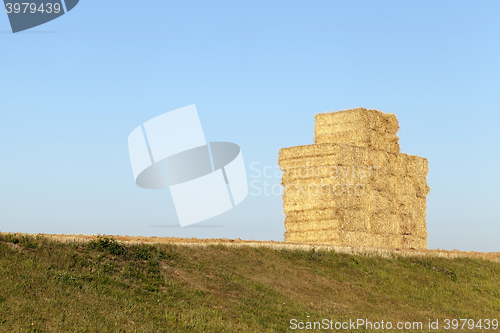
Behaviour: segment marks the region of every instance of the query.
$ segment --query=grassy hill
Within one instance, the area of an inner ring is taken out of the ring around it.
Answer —
[[[500,320],[500,263],[477,259],[414,258],[402,257],[388,258],[342,254],[331,251],[278,250],[265,248],[214,246],[201,247],[166,244],[151,245],[145,244],[126,245],[106,236],[87,243],[63,243],[46,238],[0,233],[0,331],[69,332],[279,332],[306,331],[297,328],[319,322],[330,327],[324,332],[335,332],[335,325],[362,320],[393,325],[394,331],[421,331],[418,327],[399,330],[395,327],[400,321],[403,325],[423,322],[423,331],[428,331],[429,320],[438,323],[439,331],[445,331],[446,319],[473,319],[475,328],[471,329],[458,320],[459,329],[450,331],[495,331],[493,319]],[[371,331],[362,325],[356,330],[351,325],[338,331]],[[488,318],[490,330],[484,329]]]

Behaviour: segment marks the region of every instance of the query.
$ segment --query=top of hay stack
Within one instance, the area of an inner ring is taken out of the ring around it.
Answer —
[[[344,131],[349,130],[373,130],[383,133],[396,134],[399,129],[398,121],[395,115],[391,113],[385,113],[374,109],[357,108],[353,109],[334,112],[316,114],[315,119],[315,123],[316,127],[330,126],[334,129],[338,128]]]
[[[327,143],[346,144],[380,150],[385,150],[396,154],[399,153],[399,139],[396,134],[399,129],[398,121],[395,115],[390,113],[384,113],[380,111],[361,108],[354,109],[329,113],[320,113],[315,116],[315,144]]]

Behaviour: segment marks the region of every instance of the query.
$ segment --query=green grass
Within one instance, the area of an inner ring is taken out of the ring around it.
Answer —
[[[168,245],[141,245],[125,246],[112,238],[102,237],[90,243],[61,243],[41,237],[37,238],[10,234],[0,234],[0,331],[5,332],[218,332],[290,332],[290,320],[306,321],[368,319],[372,321],[411,322],[420,321],[427,325],[429,319],[440,321],[441,329],[445,318],[500,319],[500,263],[474,259],[412,258],[399,257],[391,259],[373,256],[361,256],[322,251],[276,250],[265,248],[213,246],[195,247]]]

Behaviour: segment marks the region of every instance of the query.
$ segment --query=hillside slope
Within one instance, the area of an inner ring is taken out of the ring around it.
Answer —
[[[481,327],[489,318],[491,327],[500,316],[500,263],[475,258],[403,257],[386,258],[379,256],[356,255],[313,249],[308,251],[260,247],[213,245],[198,247],[170,244],[125,244],[108,237],[100,237],[89,242],[59,242],[43,236],[35,237],[2,233],[0,237],[0,331],[65,332],[69,331],[212,332],[286,332],[299,325],[327,320],[331,325],[360,319],[391,324],[422,322],[426,332],[429,321],[439,320],[439,331],[444,331],[445,319],[481,319]],[[481,330],[478,326],[468,332]],[[358,331],[364,331],[365,326],[360,326]],[[414,328],[402,331],[420,331]]]

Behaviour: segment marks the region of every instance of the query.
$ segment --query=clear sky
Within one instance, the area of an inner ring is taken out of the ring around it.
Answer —
[[[399,118],[401,152],[428,157],[430,170],[427,218],[430,248],[488,251],[500,251],[500,111],[500,2],[496,1],[241,1],[161,1],[135,2],[82,0],[71,12],[49,23],[21,33],[11,34],[7,14],[0,15],[0,231],[14,232],[87,233],[282,240],[284,229],[281,196],[271,194],[271,186],[280,183],[279,174],[257,175],[267,166],[276,168],[279,148],[313,143],[315,113],[363,107],[394,113]],[[169,190],[145,190],[135,186],[128,154],[127,137],[134,128],[155,116],[195,103],[208,141],[226,141],[240,144],[250,181],[262,192],[251,186],[248,198],[234,209],[194,226],[180,229]],[[264,181],[270,184],[265,196]]]

